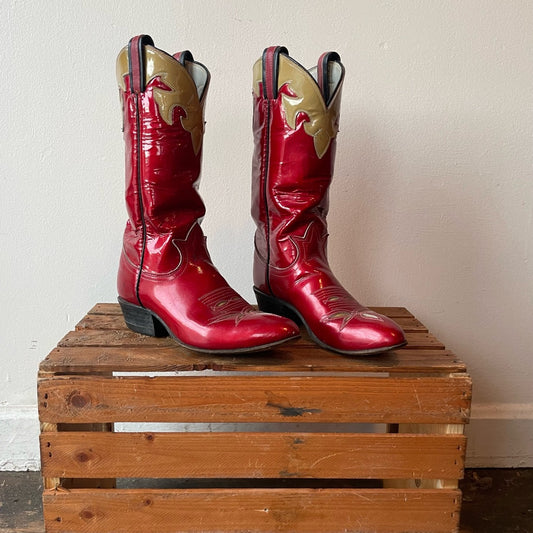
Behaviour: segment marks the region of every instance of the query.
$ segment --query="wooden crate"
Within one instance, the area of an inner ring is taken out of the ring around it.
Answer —
[[[463,475],[466,440],[462,431],[470,416],[471,382],[464,364],[427,331],[423,324],[404,308],[374,308],[398,321],[405,329],[409,343],[406,348],[383,355],[360,358],[339,355],[322,350],[305,337],[293,343],[259,355],[221,356],[198,354],[179,347],[171,340],[141,336],[127,329],[117,304],[97,304],[41,363],[38,383],[45,522],[47,532],[310,532],[458,532],[461,497],[457,482]],[[137,426],[126,425],[123,431],[114,431],[114,424],[134,422]]]

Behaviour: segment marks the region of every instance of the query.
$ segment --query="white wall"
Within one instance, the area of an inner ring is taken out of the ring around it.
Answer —
[[[267,45],[284,44],[299,61],[311,67],[322,51],[333,49],[340,53],[347,70],[342,109],[335,182],[331,191],[330,260],[340,278],[362,302],[375,305],[404,305],[414,312],[444,343],[466,361],[473,377],[475,397],[469,449],[470,464],[490,466],[528,464],[532,467],[533,411],[532,375],[533,325],[533,85],[533,3],[529,1],[414,1],[311,0],[273,1],[228,0],[83,2],[4,0],[0,5],[2,92],[0,100],[0,245],[1,254],[0,298],[0,469],[38,468],[37,425],[35,382],[38,363],[96,301],[115,301],[115,276],[125,213],[123,197],[123,144],[114,64],[116,55],[132,35],[150,33],[158,46],[170,52],[188,48],[212,71],[212,85],[208,102],[202,192],[209,210],[204,225],[214,260],[233,286],[251,300],[252,223],[249,215],[251,140],[251,65]]]

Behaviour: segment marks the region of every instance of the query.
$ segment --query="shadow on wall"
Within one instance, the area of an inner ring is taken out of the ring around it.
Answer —
[[[399,117],[395,124],[362,115],[351,117],[344,113],[337,148],[336,172],[331,191],[329,223],[330,236],[329,257],[333,269],[349,291],[365,305],[401,305],[409,308],[450,348],[458,353],[475,375],[477,402],[513,402],[513,390],[520,394],[521,384],[514,384],[511,365],[501,356],[513,348],[515,361],[532,344],[533,336],[527,317],[532,304],[528,296],[527,233],[523,229],[531,215],[520,193],[521,180],[505,169],[513,169],[513,156],[496,124],[481,116],[462,117],[455,123],[445,115],[420,114],[403,125]],[[383,133],[378,132],[379,120],[383,125]]]
[[[369,305],[382,303],[389,292],[381,283],[389,277],[389,285],[397,275],[380,275],[383,261],[399,252],[398,241],[402,232],[402,225],[397,218],[402,208],[394,191],[403,188],[393,153],[369,121],[343,116],[337,146],[335,174],[330,191],[330,212],[328,218],[330,236],[328,246],[329,259],[334,271],[356,298]]]

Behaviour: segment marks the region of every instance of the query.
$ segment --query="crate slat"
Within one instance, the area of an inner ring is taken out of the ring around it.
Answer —
[[[53,432],[41,434],[42,468],[45,477],[87,478],[118,477],[177,478],[348,478],[401,479],[405,478],[428,479],[456,479],[462,476],[465,437],[461,435],[355,434],[331,433],[242,433],[238,432],[224,433],[181,433],[153,432],[116,433]]]
[[[124,319],[122,314],[118,315],[112,314],[88,314],[78,322],[75,327],[76,330],[84,330],[88,329],[93,330],[123,330],[127,329]]]
[[[97,303],[89,310],[87,314],[94,314],[115,315],[122,315],[122,313],[119,303]]]
[[[468,422],[471,392],[471,381],[469,376],[402,378],[316,376],[302,377],[232,376],[133,377],[63,376],[39,379],[38,390],[40,419],[47,422],[222,422],[310,422],[351,423],[355,422],[382,423],[464,423]]]
[[[310,489],[240,489],[212,490],[104,490],[94,491],[79,489],[66,493],[47,491],[44,495],[44,515],[48,533],[80,531],[88,533],[144,533],[151,531],[162,533],[220,532],[235,533],[249,532],[260,533],[336,533],[350,531],[361,533],[403,533],[407,532],[450,533],[457,530],[460,501],[460,491],[448,490],[434,490]]]
[[[102,346],[136,346],[155,347],[162,348],[175,346],[176,342],[172,338],[168,337],[159,338],[142,335],[134,332],[128,329],[115,330],[103,329],[94,330],[90,329],[79,329],[68,333],[64,338],[59,341],[58,346],[67,347]],[[444,345],[429,333],[423,332],[405,333],[409,349],[444,349]],[[298,340],[290,344],[291,349],[297,348],[304,349],[314,348],[316,345],[313,341],[304,336]]]
[[[266,354],[253,354],[237,357],[195,353],[177,346],[156,348],[134,346],[132,347],[98,347],[56,348],[41,362],[40,369],[45,372],[66,373],[97,373],[105,371],[128,372],[172,372],[200,370],[260,372],[276,371],[280,373],[295,372],[369,372],[446,374],[466,371],[466,366],[451,352],[444,350],[410,350],[404,349],[379,355],[374,357],[358,358],[333,354],[317,348],[312,350],[302,350],[289,348],[272,350]]]

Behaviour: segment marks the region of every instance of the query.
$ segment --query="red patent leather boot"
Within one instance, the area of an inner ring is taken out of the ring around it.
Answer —
[[[255,148],[253,162],[252,215],[256,224],[254,268],[254,288],[260,309],[289,317],[304,324],[312,338],[322,347],[345,354],[363,355],[382,352],[402,346],[406,343],[402,329],[391,320],[362,306],[342,287],[330,270],[326,254],[328,198],[328,190],[332,179],[344,68],[337,53],[329,52],[322,55],[317,66],[308,71],[290,57],[285,47],[272,47],[266,49],[254,67],[254,117],[253,124]]]
[[[204,124],[203,111],[209,80],[209,72],[188,51],[171,56],[153,46],[152,38],[145,35],[133,38],[117,58],[117,75],[123,108],[123,124],[126,149],[126,201],[129,218],[125,231],[118,275],[119,300],[128,327],[135,331],[152,336],[171,335],[183,346],[202,352],[230,353],[262,350],[274,346],[298,335],[297,325],[285,318],[256,311],[229,286],[211,262],[200,223],[206,209],[198,193]]]

